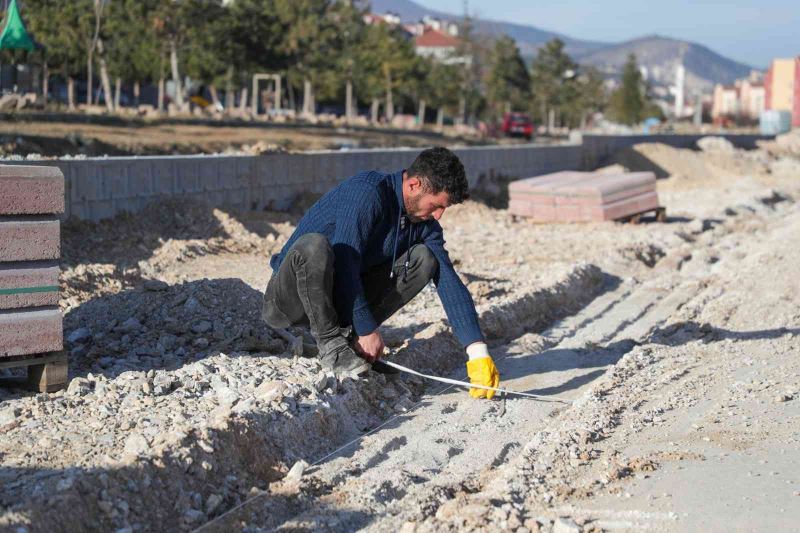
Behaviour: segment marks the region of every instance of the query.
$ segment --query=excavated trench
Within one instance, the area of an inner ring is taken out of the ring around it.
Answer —
[[[15,479],[4,487],[7,522],[35,531],[105,530],[130,527],[134,530],[170,530],[195,528],[260,493],[272,482],[281,479],[297,460],[313,463],[353,439],[394,418],[396,424],[402,424],[407,412],[429,391],[428,384],[412,376],[387,377],[373,373],[368,379],[339,381],[327,375],[314,392],[294,382],[277,391],[262,391],[261,401],[242,401],[232,409],[230,405],[215,408],[198,427],[184,427],[148,441],[146,450],[124,455],[121,461],[108,458],[107,466],[6,472],[3,479]],[[555,285],[526,294],[481,314],[481,325],[492,345],[497,346],[530,331],[540,331],[557,319],[573,314],[616,282],[591,264],[577,265]],[[428,325],[394,353],[397,362],[433,374],[446,375],[463,366],[463,351],[442,321]],[[275,503],[287,510],[295,508],[294,499],[270,495]],[[294,364],[314,373],[317,361],[296,357]],[[35,488],[22,499],[13,497],[16,488],[34,484]],[[383,455],[404,444],[398,440],[386,444]],[[388,484],[383,499],[389,501],[397,497]],[[46,518],[55,514],[61,518],[56,524]],[[454,456],[461,452],[454,446],[447,452]]]

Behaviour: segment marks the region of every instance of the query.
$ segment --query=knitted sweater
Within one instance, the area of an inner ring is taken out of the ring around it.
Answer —
[[[398,222],[400,216],[405,214],[402,190],[403,170],[393,173],[370,171],[360,173],[346,180],[319,199],[300,220],[296,229],[279,254],[274,255],[270,262],[273,272],[277,271],[290,248],[298,238],[307,233],[321,233],[328,239],[334,251],[334,287],[333,302],[342,326],[351,325],[359,336],[370,334],[379,326],[369,310],[360,276],[371,267],[391,261],[395,256],[400,257],[414,244],[423,243],[429,248],[440,264],[434,281],[439,297],[456,336],[464,346],[483,340],[475,308],[470,294],[454,270],[445,246],[443,231],[438,221],[432,220],[409,224],[400,230]]]

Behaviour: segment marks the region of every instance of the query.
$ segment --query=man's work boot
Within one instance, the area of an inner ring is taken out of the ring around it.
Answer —
[[[370,369],[370,364],[365,360],[358,356],[355,351],[351,348],[346,338],[342,336],[337,336],[320,346],[319,355],[321,364],[324,370],[333,372],[338,375],[345,374],[361,375]]]

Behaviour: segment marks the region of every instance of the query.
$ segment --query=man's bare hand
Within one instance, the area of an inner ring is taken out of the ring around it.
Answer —
[[[360,355],[370,362],[373,362],[382,356],[385,348],[384,342],[379,331],[375,329],[375,331],[367,335],[360,337],[356,337],[354,344],[354,348],[358,351]]]

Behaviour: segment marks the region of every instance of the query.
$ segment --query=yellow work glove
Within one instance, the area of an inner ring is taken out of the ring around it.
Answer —
[[[494,387],[498,387],[500,380],[499,374],[491,356],[487,356],[469,360],[466,364],[470,383],[475,384]],[[495,395],[496,391],[473,388],[468,393],[474,398],[485,398],[490,399]]]

